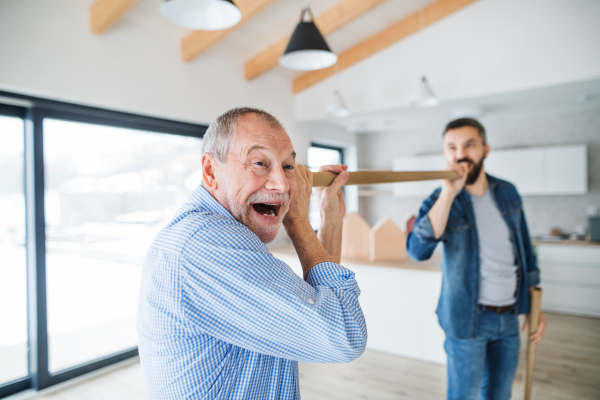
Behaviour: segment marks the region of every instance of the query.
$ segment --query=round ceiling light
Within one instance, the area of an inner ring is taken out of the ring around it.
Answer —
[[[191,29],[202,30],[220,30],[229,28],[237,24],[241,19],[241,13],[232,0],[165,0],[161,7],[161,14],[168,20],[176,25]]]

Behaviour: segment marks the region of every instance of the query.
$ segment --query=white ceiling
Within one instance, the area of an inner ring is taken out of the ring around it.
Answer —
[[[597,109],[600,113],[600,79],[564,84],[560,85],[492,95],[483,97],[457,100],[443,102],[434,107],[420,107],[409,105],[393,109],[352,115],[339,119],[331,118],[324,120],[310,122],[314,124],[333,124],[342,126],[351,132],[360,133],[370,133],[399,132],[431,125],[443,125],[454,118],[468,116],[485,119],[496,118],[504,118],[509,115],[528,113],[547,113],[556,110],[572,110]]]
[[[397,131],[419,127],[425,124],[445,124],[457,110],[479,109],[482,118],[489,118],[515,113],[545,111],[555,109],[565,109],[600,108],[600,80],[587,81],[476,98],[450,101],[431,108],[421,108],[408,105],[394,109],[352,115],[342,119],[330,119],[311,122],[340,125],[352,132],[369,133]],[[303,0],[278,0],[252,19],[241,26],[206,52],[207,56],[226,55],[242,65],[248,60],[277,41],[282,37],[291,33],[298,21]],[[333,51],[339,53],[362,41],[436,0],[388,0],[325,38]],[[118,35],[120,30],[135,29],[140,26],[148,27],[170,37],[177,50],[181,40],[189,34],[190,30],[172,25],[161,16],[159,10],[163,0],[138,0],[134,5],[106,34]],[[318,16],[343,0],[308,0],[314,15]],[[291,78],[299,73],[278,67],[267,73],[275,73]],[[94,0],[85,0],[91,6]],[[202,56],[191,62],[200,62]],[[588,96],[581,102],[580,96]],[[79,2],[82,0],[62,0]]]
[[[251,58],[292,32],[299,20],[303,0],[278,0],[233,32],[207,51],[226,54],[236,60],[242,65]],[[326,37],[327,41],[334,52],[339,53],[366,39],[398,21],[417,11],[435,0],[388,0]],[[176,39],[182,39],[189,34],[190,30],[174,26],[161,16],[159,10],[163,0],[138,0],[134,5],[110,30],[132,28],[140,24],[149,25],[154,29],[159,29]],[[309,4],[315,18],[343,0],[309,0]],[[268,73],[276,73],[291,78],[298,76],[298,72],[286,70],[282,67],[278,67]],[[94,0],[87,0],[91,5]]]

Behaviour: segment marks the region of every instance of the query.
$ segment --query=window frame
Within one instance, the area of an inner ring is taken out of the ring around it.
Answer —
[[[339,153],[340,159],[340,164],[344,165],[344,150],[346,150],[342,147],[335,146],[322,144],[314,142],[310,142],[309,150],[311,147],[324,149],[337,151]],[[344,187],[343,186],[342,190],[345,196],[346,191]],[[313,228],[315,232],[318,232],[318,228]],[[308,153],[308,148],[307,151]]]
[[[207,125],[189,123],[69,103],[0,91],[0,115],[23,117],[25,127],[24,136],[25,143],[24,166],[27,272],[27,277],[29,376],[0,385],[0,399],[27,389],[41,390],[139,355],[137,347],[125,350],[51,374],[49,370],[48,337],[47,326],[45,205],[44,198],[45,181],[43,140],[43,119],[48,118],[115,127],[133,129],[202,139],[208,127]],[[29,104],[26,106],[16,106],[11,104]]]
[[[309,148],[312,147],[325,149],[338,151],[340,155],[340,159],[342,166],[344,163],[344,150],[346,150],[342,147],[328,145],[312,142],[311,143],[309,147]]]

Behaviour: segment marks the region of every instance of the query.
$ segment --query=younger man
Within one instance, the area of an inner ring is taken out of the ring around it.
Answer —
[[[446,180],[423,204],[413,230],[407,240],[408,253],[416,260],[429,259],[439,241],[444,242],[444,254],[442,264],[443,281],[437,312],[440,325],[446,334],[445,349],[448,356],[448,400],[461,399],[509,400],[518,362],[520,344],[517,315],[530,313],[530,288],[540,283],[539,272],[531,244],[520,197],[515,187],[510,183],[486,174],[482,165],[490,150],[484,127],[475,119],[463,118],[448,123],[444,133],[444,154],[449,164],[449,169],[457,172],[461,178],[453,181]],[[529,339],[537,344],[542,338],[547,324],[544,315],[540,311],[540,327]]]

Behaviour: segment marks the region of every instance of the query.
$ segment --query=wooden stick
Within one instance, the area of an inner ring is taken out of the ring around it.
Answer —
[[[404,182],[430,180],[447,179],[458,179],[458,174],[453,171],[363,171],[358,171],[356,172],[350,172],[350,177],[345,185],[357,185],[374,184]],[[313,174],[313,187],[329,186],[338,174],[330,172],[317,172]]]
[[[524,383],[524,393],[523,400],[531,400],[534,369],[535,358],[537,345],[533,343],[529,340],[529,336],[537,331],[539,324],[539,317],[540,313],[542,289],[537,287],[532,289],[531,294],[531,308],[529,318],[529,327],[527,347],[527,352],[526,371]]]

